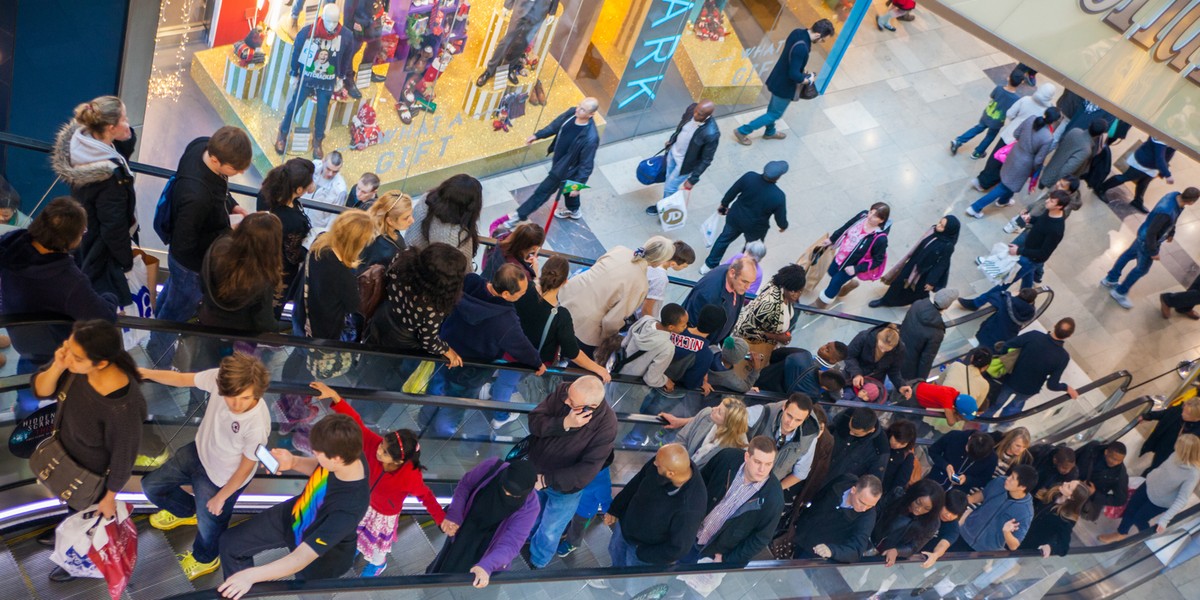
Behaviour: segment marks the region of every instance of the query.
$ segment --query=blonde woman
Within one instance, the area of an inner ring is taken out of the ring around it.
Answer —
[[[1099,540],[1106,544],[1122,540],[1129,535],[1131,528],[1136,525],[1139,531],[1149,529],[1151,519],[1157,516],[1156,532],[1162,534],[1173,518],[1186,507],[1200,478],[1200,438],[1192,434],[1182,434],[1176,442],[1174,453],[1159,467],[1149,473],[1145,481],[1134,493],[1125,509],[1123,517],[1116,533],[1099,536]]]
[[[1072,480],[1037,492],[1035,496],[1035,514],[1019,549],[1039,549],[1045,559],[1052,555],[1065,556],[1069,550],[1072,530],[1078,521],[1091,494],[1089,489],[1082,481]]]
[[[592,267],[566,282],[559,295],[560,304],[570,311],[573,316],[576,334],[585,352],[590,355],[603,340],[619,333],[627,318],[643,305],[648,293],[648,268],[662,266],[674,256],[675,248],[673,241],[661,236],[653,236],[642,247],[635,249],[617,246],[599,258]]]
[[[688,450],[692,460],[698,467],[702,467],[720,450],[727,448],[745,448],[748,444],[747,432],[749,428],[747,408],[741,400],[727,396],[718,406],[701,410],[690,422],[681,429],[676,440]]]
[[[82,272],[87,276],[96,292],[115,294],[119,307],[132,303],[131,293],[124,274],[133,267],[132,234],[136,226],[136,200],[133,174],[127,162],[133,151],[136,138],[131,128],[123,102],[115,96],[102,96],[76,106],[72,120],[60,129],[51,156],[52,168],[71,188],[71,194],[86,210],[88,223],[77,254]]]
[[[400,232],[408,229],[414,223],[412,197],[399,191],[387,191],[373,202],[367,211],[373,225],[375,238],[363,251],[358,269],[360,273],[368,267],[374,265],[388,266],[396,254],[408,247]]]
[[[1033,463],[1033,457],[1028,450],[1032,443],[1030,432],[1024,427],[1016,427],[1002,434],[996,432],[991,434],[996,441],[995,452],[998,460],[997,465],[993,473],[993,477],[1004,477],[1008,475],[1013,467],[1023,464],[1029,464]]]
[[[363,250],[375,235],[375,228],[369,215],[362,210],[350,209],[338,215],[328,231],[320,236],[313,242],[293,298],[293,334],[302,337],[338,340],[344,328],[346,315],[359,312],[360,300],[355,273]]]

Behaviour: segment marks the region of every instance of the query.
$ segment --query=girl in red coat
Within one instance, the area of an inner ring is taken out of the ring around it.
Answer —
[[[354,418],[362,430],[364,451],[369,469],[370,505],[358,527],[357,549],[370,563],[363,570],[362,577],[378,576],[385,569],[387,556],[397,536],[398,519],[406,498],[411,494],[419,499],[440,527],[446,513],[423,480],[419,441],[416,433],[407,429],[401,429],[381,436],[364,425],[358,413],[333,390],[322,382],[314,382],[309,385],[318,392],[320,399],[332,399],[331,410]]]

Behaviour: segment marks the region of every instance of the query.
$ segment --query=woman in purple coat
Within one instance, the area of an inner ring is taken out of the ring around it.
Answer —
[[[541,508],[536,494],[532,494],[537,474],[529,461],[504,462],[495,457],[482,462],[463,477],[456,488],[441,528],[449,537],[425,573],[471,573],[475,576],[474,587],[482,588],[487,586],[493,573],[506,570],[530,534]]]

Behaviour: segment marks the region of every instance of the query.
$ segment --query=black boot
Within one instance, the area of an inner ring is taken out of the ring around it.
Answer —
[[[72,581],[76,579],[76,577],[71,575],[60,566],[57,566],[50,572],[49,577],[50,581],[58,583],[63,583]]]
[[[1136,199],[1130,203],[1130,206],[1136,210],[1146,215],[1149,211],[1144,205],[1142,201]]]
[[[494,72],[488,68],[482,73],[476,81],[477,87],[482,87],[486,85],[494,76]]]

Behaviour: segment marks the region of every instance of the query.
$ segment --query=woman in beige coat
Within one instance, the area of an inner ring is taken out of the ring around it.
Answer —
[[[671,240],[661,236],[653,236],[642,247],[635,250],[621,246],[615,247],[599,258],[591,268],[572,278],[564,285],[559,295],[560,304],[568,309],[573,317],[576,335],[586,353],[590,355],[603,340],[619,332],[627,318],[643,304],[648,292],[647,270],[651,267],[659,266],[672,258],[675,248]]]

